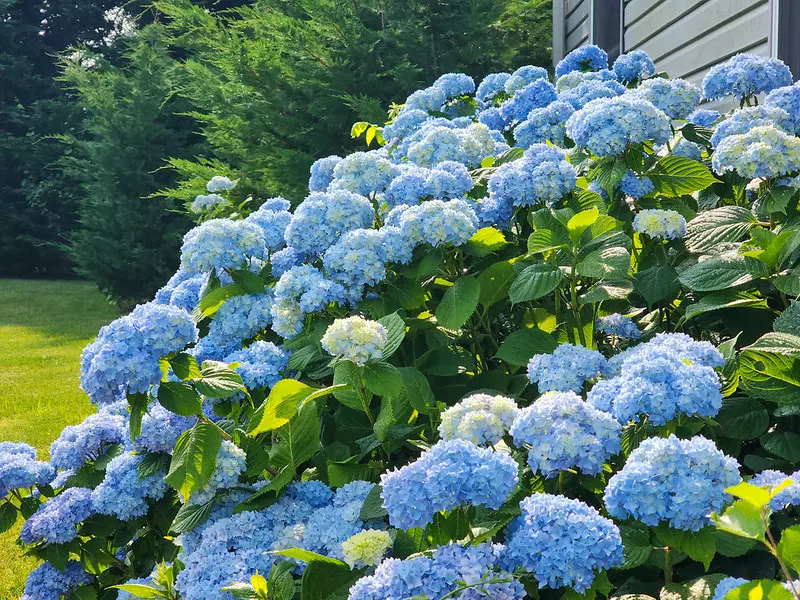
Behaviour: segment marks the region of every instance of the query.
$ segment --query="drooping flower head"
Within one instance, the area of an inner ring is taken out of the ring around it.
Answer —
[[[124,521],[130,520],[146,515],[149,509],[148,500],[157,500],[163,497],[167,488],[164,478],[165,473],[161,472],[140,478],[138,466],[143,457],[130,452],[125,452],[111,460],[107,466],[104,479],[91,493],[92,510],[97,513],[114,516]]]
[[[93,514],[90,489],[79,487],[73,487],[65,490],[60,494],[44,503],[23,525],[20,535],[21,540],[26,544],[45,542],[53,544],[64,544],[76,538],[78,534],[76,526]]]

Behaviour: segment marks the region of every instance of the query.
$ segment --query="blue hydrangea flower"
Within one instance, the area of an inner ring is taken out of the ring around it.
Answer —
[[[127,426],[124,417],[101,411],[86,418],[81,424],[68,426],[64,428],[58,438],[50,446],[51,465],[59,469],[78,469],[86,462],[98,458],[109,445],[124,442],[127,437]]]
[[[531,383],[537,383],[540,392],[553,391],[570,391],[579,393],[585,382],[595,379],[604,374],[607,368],[607,361],[598,351],[583,347],[565,343],[558,346],[552,354],[538,354],[533,356],[528,363],[528,378]]]
[[[549,207],[555,205],[565,195],[575,187],[577,180],[577,172],[567,161],[562,150],[543,144],[533,144],[525,152],[523,158],[501,165],[488,179],[488,189],[490,197],[514,206],[527,206],[541,204]]]
[[[393,208],[399,205],[414,205],[419,203],[422,198],[433,195],[433,191],[428,181],[429,170],[419,167],[406,168],[405,170],[390,183],[385,192],[384,198],[389,208]]]
[[[53,544],[64,544],[76,538],[78,534],[76,525],[89,518],[93,513],[90,489],[78,487],[66,489],[60,494],[44,503],[24,524],[19,536],[24,544],[31,544],[44,541]]]
[[[59,571],[47,561],[35,569],[28,575],[21,600],[59,600],[82,585],[91,583],[94,579],[82,569],[78,561],[70,560],[63,571]]]
[[[409,136],[418,130],[425,122],[431,118],[426,110],[403,108],[400,112],[395,120],[384,127],[383,134],[384,138],[390,142],[402,139]],[[310,190],[313,191],[324,191],[322,190]]]
[[[413,254],[414,247],[411,241],[405,236],[400,228],[391,226],[384,226],[379,231],[382,241],[382,251],[384,259],[388,262],[393,263],[407,264],[411,262]]]
[[[510,79],[511,75],[507,73],[490,73],[481,82],[477,88],[475,96],[476,100],[480,106],[486,106],[496,95],[504,90],[506,82]]]
[[[157,500],[163,497],[167,488],[164,478],[165,473],[158,473],[141,478],[137,468],[143,457],[127,451],[112,459],[107,466],[104,479],[92,492],[92,510],[101,514],[112,515],[124,521],[131,520],[145,515],[148,511],[148,505],[147,500]]]
[[[651,180],[646,177],[638,177],[633,171],[629,169],[624,174],[618,185],[619,189],[627,196],[638,199],[654,191],[654,186]]]
[[[588,475],[596,475],[602,472],[606,461],[621,450],[621,426],[612,415],[594,408],[575,393],[569,392],[547,392],[530,406],[520,411],[510,430],[516,446],[528,448],[528,463],[532,469],[548,478],[568,469],[575,468]]]
[[[494,600],[521,600],[527,596],[523,585],[509,573],[498,570],[498,556],[502,547],[484,543],[474,546],[462,547],[454,542],[434,550],[430,556],[416,556],[407,560],[387,559],[380,564],[373,574],[359,579],[350,589],[348,600],[406,600],[410,598],[426,598],[430,600],[441,600],[445,598],[458,598],[462,600],[478,600],[485,597]],[[473,586],[461,592],[457,593],[464,586]],[[482,582],[486,582],[478,587],[473,587]]]
[[[675,156],[680,156],[692,159],[692,160],[701,161],[702,157],[703,148],[699,145],[693,142],[690,142],[684,138],[682,138],[672,147],[672,154]]]
[[[241,474],[245,469],[245,452],[230,441],[224,439],[217,454],[215,467],[209,479],[202,487],[191,494],[190,498],[183,498],[184,503],[190,500],[193,504],[201,505],[211,500],[218,491],[227,489],[236,485]]]
[[[460,439],[466,440],[478,445],[497,444],[510,429],[518,412],[518,408],[513,399],[498,395],[477,393],[470,395],[444,411],[441,415],[439,430],[441,438],[445,440]]]
[[[686,233],[686,221],[684,217],[676,211],[671,210],[651,209],[645,209],[638,212],[634,218],[633,226],[634,230],[655,239],[668,240],[672,240],[684,237]]]
[[[697,109],[687,116],[687,121],[695,125],[705,127],[712,127],[715,122],[720,118],[720,114],[718,111],[706,109]]]
[[[271,255],[270,260],[272,276],[278,279],[287,271],[293,267],[301,265],[305,260],[305,254],[290,246]]]
[[[227,200],[218,194],[210,194],[206,195],[199,195],[190,203],[189,210],[194,213],[200,213],[210,208],[215,208],[226,204]]]
[[[381,477],[383,505],[389,514],[389,521],[394,526],[404,529],[426,526],[437,512],[453,509],[465,504],[488,507],[495,510],[500,508],[518,482],[518,464],[509,456],[497,453],[490,449],[482,448],[464,440],[449,440],[439,442],[422,454],[418,460],[401,468],[384,473]]]
[[[168,304],[175,306],[184,310],[190,313],[197,306],[202,292],[206,285],[208,279],[204,276],[196,276],[183,281],[174,288],[169,298]]]
[[[558,77],[555,85],[556,89],[559,94],[575,87],[586,81],[619,81],[614,71],[606,69],[601,70],[590,72],[573,71]]]
[[[741,578],[727,577],[719,582],[714,590],[714,594],[711,600],[724,600],[728,593],[741,586],[751,582],[749,580]]]
[[[730,95],[740,99],[792,84],[792,74],[788,67],[781,61],[775,58],[767,58],[751,54],[743,53],[734,56],[726,62],[711,68],[702,81],[702,91],[705,98],[711,100],[720,99]]]
[[[756,127],[773,125],[790,133],[792,128],[790,114],[781,108],[773,106],[758,106],[756,107],[746,107],[735,111],[727,118],[718,124],[711,138],[712,145],[716,147],[723,139],[732,135],[744,134]]]
[[[485,158],[499,153],[509,148],[506,143],[486,126],[480,123],[476,123],[464,128],[456,128],[441,126],[427,126],[419,131],[420,137],[411,143],[408,148],[407,155],[411,162],[424,167],[431,167],[439,163],[447,161],[459,161],[468,168],[477,168]]]
[[[174,446],[181,434],[192,427],[196,419],[192,417],[184,417],[167,410],[160,405],[156,404],[149,409],[142,419],[140,435],[134,440],[134,449],[140,452],[165,453],[172,453]]]
[[[445,161],[438,164],[431,170],[427,174],[427,181],[428,185],[431,190],[431,194],[435,199],[456,198],[465,196],[473,187],[472,177],[469,171],[461,162],[453,161]]]
[[[333,179],[334,168],[343,159],[336,155],[331,155],[317,160],[313,163],[310,169],[310,176],[308,185],[310,192],[323,192],[327,190]]]
[[[698,87],[682,79],[673,79],[653,78],[642,82],[638,88],[630,94],[634,98],[641,98],[650,102],[672,119],[684,119],[697,107],[701,98],[701,93]]]
[[[358,365],[362,365],[371,360],[379,360],[388,341],[386,329],[378,322],[365,319],[359,315],[335,320],[328,328],[321,341],[323,348],[333,356],[352,361]]]
[[[519,122],[523,121],[532,110],[545,107],[557,100],[557,95],[555,89],[551,83],[545,79],[537,79],[518,91],[500,106],[500,114],[506,122],[511,123]]]
[[[256,341],[245,349],[237,351],[229,355],[223,361],[227,363],[240,363],[235,369],[241,376],[244,384],[248,389],[265,388],[271,388],[281,379],[281,375],[287,366],[290,352],[279,347],[271,342],[261,341]]]
[[[475,91],[475,82],[471,77],[463,73],[447,73],[439,77],[433,84],[434,87],[440,88],[448,99],[471,94]]]
[[[773,470],[766,470],[759,473],[749,481],[752,485],[760,487],[775,487],[780,485],[789,480],[791,484],[776,494],[769,503],[770,508],[777,511],[787,507],[800,505],[800,471],[787,475],[779,471]]]
[[[511,122],[504,118],[499,107],[490,107],[483,110],[478,114],[478,122],[485,125],[491,130],[501,132],[508,128],[511,124]]]
[[[712,158],[712,166],[719,175],[729,171],[735,171],[741,176],[749,179],[758,178],[774,178],[800,169],[800,138],[789,135],[774,126],[758,126],[744,134],[729,136],[719,143]]]
[[[17,456],[26,457],[32,460],[35,460],[37,455],[36,449],[24,442],[18,442],[2,441],[0,444],[0,454],[19,455]]]
[[[385,265],[388,259],[384,252],[384,237],[380,230],[368,229],[357,229],[347,233],[335,244],[328,249],[323,258],[323,263],[326,270],[335,280],[348,287],[374,285],[386,279],[386,272]]]
[[[604,69],[608,69],[608,55],[604,50],[595,45],[585,45],[577,48],[568,53],[556,66],[555,73],[557,77],[559,77],[573,71],[590,71]]]
[[[638,49],[619,56],[615,61],[613,67],[613,71],[622,82],[629,83],[639,80],[643,80],[654,75],[656,70],[653,61],[645,51]]]
[[[346,190],[364,196],[378,192],[383,192],[391,181],[400,174],[398,167],[391,162],[382,149],[365,152],[355,152],[345,157],[335,165],[333,175],[332,187]]]
[[[446,244],[461,245],[467,242],[478,229],[478,218],[470,204],[464,200],[457,199],[448,201],[434,200],[425,202],[417,206],[400,206],[392,210],[386,218],[386,225],[399,228],[410,244],[417,246],[425,243],[435,246]]]
[[[630,455],[624,467],[609,480],[604,497],[604,503],[610,515],[621,519],[634,518],[652,527],[664,522],[676,529],[697,531],[711,524],[710,513],[719,512],[732,498],[725,490],[741,481],[738,462],[721,452],[712,441],[699,436],[685,441],[672,435],[668,438],[650,438],[645,440]]]
[[[428,112],[440,111],[447,98],[445,91],[441,87],[432,86],[427,88],[421,89],[414,92],[408,96],[404,104],[406,109],[417,109]]]
[[[574,111],[584,107],[588,102],[600,98],[611,98],[619,96],[626,92],[626,88],[618,82],[611,80],[593,80],[589,79],[583,81],[578,85],[560,93],[558,99],[571,105]]]
[[[601,516],[598,511],[578,500],[558,495],[536,493],[520,502],[522,514],[510,524],[507,545],[500,562],[505,569],[512,570],[519,567],[533,574],[540,587],[560,588],[568,586],[581,594],[591,587],[597,572],[620,565],[623,561],[623,547],[620,531],[612,521]]]
[[[781,87],[773,90],[765,98],[764,105],[768,107],[780,108],[786,112],[790,117],[790,124],[786,130],[796,135],[800,132],[800,85],[795,84],[789,86]]]
[[[528,85],[538,80],[549,80],[549,75],[547,70],[541,67],[532,65],[525,65],[514,71],[504,82],[504,90],[509,95],[513,95],[524,88]]]
[[[667,142],[671,134],[669,117],[651,103],[639,98],[634,98],[627,94],[614,98],[601,98],[588,103],[568,119],[566,125],[566,133],[578,145],[586,148],[597,156],[612,156],[623,152],[629,144],[636,144],[651,140],[656,144],[663,144]]]
[[[11,490],[27,489],[37,485],[47,485],[56,477],[56,471],[50,463],[36,460],[26,453],[11,453],[5,452],[0,454],[0,498],[4,498]]]
[[[273,306],[274,319],[278,318],[276,312],[278,302],[286,300],[296,300],[301,311],[305,313],[311,313],[317,311],[332,302],[342,301],[344,297],[344,290],[340,284],[330,281],[318,270],[310,265],[300,265],[285,272],[279,279],[274,288],[276,302]]]
[[[225,300],[214,315],[209,328],[208,337],[219,341],[220,347],[251,338],[264,329],[270,324],[272,315],[271,311],[273,300],[270,291],[262,294],[244,294],[231,297]]]
[[[371,227],[375,216],[374,208],[367,198],[339,188],[326,193],[312,193],[298,206],[286,231],[286,240],[288,245],[294,247],[297,251],[309,254],[321,254],[346,232],[354,229]]]
[[[609,370],[609,375],[619,375],[622,371],[623,366],[630,360],[646,360],[645,358],[637,359],[633,357],[650,353],[657,349],[659,353],[669,355],[683,361],[712,368],[717,368],[723,365],[724,359],[721,353],[709,342],[695,340],[685,333],[660,333],[646,343],[634,346],[610,358],[608,362]]]
[[[549,141],[557,145],[563,145],[565,136],[565,122],[574,111],[570,104],[559,100],[552,103],[546,107],[532,110],[528,115],[526,120],[519,124],[514,130],[514,137],[518,146],[526,149],[535,144]]]
[[[202,274],[215,269],[221,270],[227,268],[237,269],[242,267],[249,258],[263,258],[266,245],[262,229],[253,223],[245,221],[235,221],[228,219],[211,219],[192,229],[184,236],[181,251],[181,266],[185,271],[195,274]]]
[[[235,182],[231,181],[228,177],[222,176],[213,176],[211,180],[206,183],[206,188],[209,192],[214,193],[222,191],[227,191],[231,189],[235,186]]]
[[[613,314],[601,317],[596,320],[596,329],[609,336],[615,336],[621,339],[636,339],[641,336],[641,332],[635,323],[631,318],[618,313]]]
[[[501,199],[496,197],[488,197],[480,200],[477,209],[478,211],[479,223],[481,227],[495,226],[503,230],[508,230],[510,225],[510,219],[512,218],[514,210],[512,203],[505,198]]]
[[[292,218],[292,214],[288,211],[289,203],[281,197],[277,197],[266,201],[261,207],[246,218],[245,221],[256,224],[262,229],[266,248],[272,252],[281,249],[285,246],[285,232]]]

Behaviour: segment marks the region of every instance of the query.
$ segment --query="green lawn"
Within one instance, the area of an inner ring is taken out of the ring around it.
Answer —
[[[79,422],[94,409],[79,388],[79,364],[81,351],[95,336],[100,327],[114,319],[117,313],[91,283],[70,281],[0,280],[0,441],[25,441],[38,449],[40,458],[47,459],[50,444],[65,426]],[[0,536],[0,600],[15,600],[20,598],[26,575],[37,562],[22,556],[20,549],[14,542],[18,533],[18,526]]]

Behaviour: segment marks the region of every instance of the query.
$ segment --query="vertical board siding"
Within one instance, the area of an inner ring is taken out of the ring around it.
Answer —
[[[582,45],[588,43],[589,35],[589,4],[590,0],[567,0],[566,5],[566,23],[565,30],[566,40],[564,48],[568,52]]]

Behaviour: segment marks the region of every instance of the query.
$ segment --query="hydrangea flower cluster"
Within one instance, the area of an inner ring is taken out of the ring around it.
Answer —
[[[90,489],[79,487],[65,489],[62,493],[43,504],[24,524],[20,534],[21,541],[26,544],[31,544],[43,541],[52,544],[61,544],[69,542],[77,537],[76,525],[87,519],[94,513]]]
[[[420,137],[410,144],[407,152],[408,158],[411,162],[424,167],[432,167],[442,162],[449,161],[459,161],[469,168],[477,168],[484,159],[497,154],[508,148],[501,136],[480,122],[463,128],[456,128],[444,126],[430,126],[420,130]]]
[[[795,506],[800,505],[800,470],[788,476],[780,471],[772,470],[766,470],[759,473],[750,480],[750,484],[761,487],[775,487],[783,484],[788,480],[791,484],[776,494],[770,501],[769,506],[774,510],[778,511],[790,506]]]
[[[707,127],[711,127],[720,118],[720,114],[718,111],[707,109],[697,109],[687,116],[687,122],[691,123],[698,126]]]
[[[210,208],[215,208],[223,205],[227,203],[226,199],[218,194],[213,193],[206,195],[197,195],[190,205],[190,211],[194,213],[200,213]]]
[[[217,454],[215,467],[208,480],[201,488],[192,493],[191,498],[183,498],[184,502],[191,500],[192,504],[201,505],[211,500],[218,491],[230,488],[236,485],[240,476],[245,470],[245,452],[240,448],[228,440],[223,440],[220,448]]]
[[[566,125],[566,132],[578,145],[586,148],[598,157],[611,156],[621,153],[629,145],[651,140],[656,144],[665,144],[670,136],[670,124],[669,117],[651,103],[645,100],[626,95],[613,98],[603,98],[592,100],[568,119]]]
[[[545,79],[537,79],[516,92],[499,107],[499,113],[505,123],[512,124],[523,121],[532,110],[546,107],[557,99],[556,91],[553,85]]]
[[[181,251],[181,264],[183,269],[190,273],[201,274],[216,269],[238,269],[243,267],[249,258],[263,258],[266,244],[263,230],[257,225],[251,222],[226,219],[211,219],[192,229],[184,236]]]
[[[547,70],[541,67],[530,65],[526,65],[517,69],[508,77],[504,81],[503,88],[507,94],[514,95],[517,91],[521,90],[531,83],[540,80],[547,80],[549,77]]]
[[[373,575],[359,579],[350,590],[348,600],[405,600],[409,598],[426,598],[430,600],[441,600],[445,598],[472,600],[489,597],[495,600],[522,600],[526,595],[524,588],[510,573],[498,570],[498,556],[502,548],[486,543],[475,546],[465,547],[452,543],[436,549],[430,557],[420,556],[405,560],[389,559],[382,562]],[[464,586],[472,586],[459,593]]]
[[[207,335],[196,348],[202,350],[214,347],[221,349],[236,347],[242,341],[250,338],[269,325],[272,319],[272,311],[273,299],[271,293],[267,292],[262,294],[246,294],[230,297],[220,306],[209,326],[209,330]],[[223,357],[217,353],[194,352],[198,359],[207,358],[219,360]]]
[[[51,445],[50,450],[51,464],[58,469],[78,469],[86,462],[98,458],[109,445],[124,442],[127,437],[127,428],[125,419],[121,416],[104,411],[100,411],[87,417],[81,424],[68,426],[63,429],[59,437]]]
[[[573,71],[582,71],[608,69],[608,55],[604,50],[595,45],[586,45],[578,48],[572,51],[557,64],[555,71],[556,76],[559,77]]]
[[[552,354],[538,354],[533,356],[528,363],[528,378],[531,383],[536,383],[540,392],[553,391],[571,391],[577,393],[581,392],[584,382],[596,379],[605,373],[607,368],[606,359],[597,351],[585,347],[565,343],[558,346]]]
[[[654,239],[667,240],[672,240],[684,237],[686,233],[686,220],[681,214],[673,210],[651,209],[645,209],[638,212],[634,218],[633,226],[634,230],[640,233],[645,234]]]
[[[68,562],[66,568],[62,571],[58,570],[47,561],[32,571],[27,578],[21,600],[60,600],[79,587],[92,582],[94,578],[82,569],[79,562],[73,560]]]
[[[623,560],[623,549],[621,536],[618,528],[612,521],[601,516],[597,510],[577,500],[558,495],[536,493],[519,503],[523,513],[510,524],[507,547],[501,556],[501,565],[509,571],[519,567],[533,574],[540,587],[554,588],[569,587],[580,593],[590,588],[598,571],[620,565]]]
[[[618,185],[619,189],[627,196],[638,199],[653,192],[655,188],[653,183],[649,178],[645,177],[639,178],[630,168],[623,176]]]
[[[140,452],[163,453],[172,453],[175,444],[182,433],[190,428],[196,420],[192,417],[183,417],[165,409],[160,404],[154,404],[142,418],[141,431],[133,443],[134,449]]]
[[[800,138],[794,137],[771,125],[753,127],[746,133],[739,135],[730,135],[720,142],[712,158],[712,165],[717,173],[722,174],[728,171],[736,171],[739,175],[750,179],[776,177],[800,170]]]
[[[0,447],[0,498],[5,497],[9,491],[14,490],[31,488],[36,485],[47,485],[54,479],[56,472],[50,463],[36,460],[36,450],[26,444],[5,442]]]
[[[732,135],[741,135],[756,127],[773,125],[785,131],[790,131],[790,115],[781,108],[763,105],[765,106],[745,107],[735,111],[729,116],[718,124],[711,137],[711,142],[716,148],[722,140]]]
[[[266,201],[254,212],[247,217],[244,221],[256,224],[262,229],[266,248],[271,252],[282,249],[285,245],[285,231],[292,218],[292,214],[289,211],[290,205],[289,201],[281,197],[275,197]]]
[[[795,84],[775,89],[768,94],[764,101],[764,106],[778,108],[784,110],[790,117],[789,124],[784,127],[787,131],[796,135],[800,133],[800,85]]]
[[[107,466],[104,479],[91,493],[92,505],[92,510],[97,513],[115,516],[121,520],[128,521],[145,515],[148,511],[148,500],[157,500],[163,497],[167,488],[164,478],[165,473],[157,473],[140,478],[138,466],[143,457],[130,452],[126,452],[112,459]]]
[[[386,224],[394,227],[398,227],[406,241],[414,246],[425,244],[436,246],[451,244],[458,246],[467,242],[478,229],[478,218],[473,208],[466,200],[457,199],[448,201],[434,200],[415,206],[409,206],[401,205],[394,209],[387,215]]]
[[[333,175],[335,167],[343,158],[334,154],[317,160],[313,163],[310,169],[309,188],[309,192],[323,192],[327,190],[333,179]]]
[[[613,314],[601,317],[596,320],[596,329],[609,336],[614,336],[621,339],[636,339],[641,336],[641,332],[635,323],[631,318],[618,313]]]
[[[466,504],[497,509],[501,506],[518,482],[517,463],[510,457],[485,448],[481,448],[465,440],[450,440],[439,442],[423,453],[417,461],[381,475],[383,505],[389,514],[389,520],[392,525],[401,528],[423,527],[432,520],[437,512],[454,509]]]
[[[741,99],[772,90],[792,84],[792,75],[789,69],[781,60],[774,58],[767,58],[751,54],[744,53],[736,55],[724,63],[712,67],[702,81],[702,92],[704,97],[709,100],[721,99],[729,95]]]
[[[319,310],[332,302],[343,302],[346,297],[346,292],[342,285],[328,279],[316,268],[306,263],[292,268],[283,273],[274,288],[275,300],[271,310],[271,315],[273,320],[272,327],[277,334],[285,338],[291,338],[299,334],[303,326],[303,319],[306,314]]]
[[[600,98],[613,98],[624,94],[626,90],[625,86],[613,80],[584,79],[581,83],[559,94],[559,100],[570,104],[574,111],[582,108],[590,101]]]
[[[521,410],[510,429],[515,445],[528,448],[528,463],[532,469],[548,478],[568,469],[575,468],[588,475],[596,475],[602,472],[606,461],[621,450],[621,426],[612,415],[594,408],[573,392],[548,392],[540,397],[534,404]]]
[[[354,316],[335,320],[328,328],[321,341],[323,348],[335,357],[351,361],[360,366],[371,360],[379,360],[388,341],[386,328],[378,322],[369,320],[359,316]]]
[[[439,430],[442,439],[446,440],[461,439],[469,441],[477,445],[492,445],[498,443],[509,430],[514,422],[518,412],[518,407],[513,399],[498,395],[494,396],[480,393],[476,393],[467,397],[445,410],[441,415]]]
[[[370,229],[359,229],[348,232],[335,244],[328,249],[323,258],[323,265],[333,279],[350,289],[361,290],[365,286],[378,284],[386,278],[386,267],[389,262],[408,263],[412,259],[413,247],[397,227],[384,227],[378,230]]]
[[[527,119],[518,125],[514,130],[514,137],[518,146],[526,149],[537,143],[544,143],[548,141],[557,145],[563,145],[565,140],[565,123],[574,111],[572,105],[560,100],[554,102],[543,108],[534,109],[527,115]]]
[[[173,306],[151,303],[136,306],[130,314],[115,321],[101,329],[96,340],[84,349],[81,358],[81,386],[92,402],[101,404],[113,402],[119,399],[126,388],[131,393],[144,393],[162,379],[158,359],[169,352],[181,350],[187,345],[197,340],[198,330],[186,311]]]
[[[619,56],[615,61],[613,67],[613,71],[622,82],[626,83],[630,83],[637,80],[641,81],[655,74],[655,66],[652,60],[643,50],[637,49]]]
[[[701,97],[701,92],[698,87],[681,79],[664,79],[659,77],[646,80],[632,93],[633,97],[641,98],[650,102],[672,119],[685,119],[699,104]]]
[[[344,189],[364,196],[374,193],[383,192],[390,182],[400,174],[399,168],[387,158],[385,152],[380,150],[352,153],[336,163],[333,172],[333,179],[331,186],[336,189]]]
[[[511,79],[512,75],[504,73],[491,73],[484,78],[478,86],[475,94],[476,100],[480,106],[485,106],[500,93],[505,91],[505,85]],[[520,80],[525,81],[524,77],[520,76]]]
[[[393,544],[392,538],[387,531],[379,530],[366,530],[355,534],[342,543],[342,549],[345,561],[353,568],[361,568],[377,566],[381,561]]]
[[[290,352],[282,349],[271,342],[259,341],[253,343],[245,349],[237,351],[227,356],[223,362],[230,363],[239,363],[235,369],[240,375],[244,384],[248,389],[271,388],[281,379],[281,374],[287,366]]]
[[[610,358],[608,362],[608,375],[616,376],[621,374],[623,367],[628,360],[637,355],[650,353],[656,350],[660,353],[667,354],[685,362],[692,363],[702,366],[713,368],[721,367],[725,361],[722,355],[711,343],[704,341],[698,341],[683,333],[660,333],[646,343],[634,346]],[[646,361],[646,357],[642,356],[641,361]]]
[[[604,502],[610,515],[622,519],[632,517],[652,527],[664,522],[676,529],[697,531],[711,524],[710,514],[719,511],[732,499],[724,490],[741,481],[738,463],[721,452],[712,441],[699,436],[685,441],[672,435],[668,438],[648,438],[631,453],[623,469],[610,479],[605,491]]]
[[[235,182],[231,181],[228,177],[222,176],[213,176],[212,179],[207,182],[206,187],[207,190],[212,193],[215,193],[223,191],[227,191],[231,189],[235,186]]]

